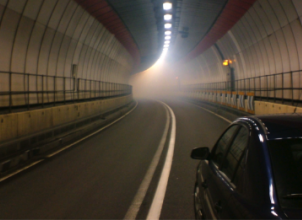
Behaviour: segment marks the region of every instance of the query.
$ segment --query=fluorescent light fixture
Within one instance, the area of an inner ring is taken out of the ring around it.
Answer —
[[[167,29],[169,29],[173,26],[172,25],[171,23],[167,23],[163,26]]]
[[[164,20],[168,21],[172,19],[172,15],[170,14],[165,14],[164,16]]]
[[[168,48],[170,46],[168,45],[164,45],[164,48]]]
[[[168,2],[164,2],[166,3],[163,3],[163,8],[164,10],[168,10],[172,9],[172,3]]]
[[[171,36],[165,36],[165,40],[170,40],[171,38]]]
[[[173,33],[170,31],[165,31],[165,35],[171,35]]]
[[[163,43],[167,44],[170,44],[170,41],[166,41]]]

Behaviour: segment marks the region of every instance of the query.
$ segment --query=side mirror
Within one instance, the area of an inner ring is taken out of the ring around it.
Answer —
[[[191,158],[193,159],[204,160],[208,159],[209,155],[210,155],[210,151],[208,147],[198,147],[200,148],[196,148],[191,151]]]

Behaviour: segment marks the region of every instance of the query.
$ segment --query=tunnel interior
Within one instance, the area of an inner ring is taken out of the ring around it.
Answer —
[[[151,160],[162,134],[169,134],[170,139],[174,136],[176,165],[172,165],[171,175],[176,185],[166,188],[168,197],[161,213],[162,218],[195,218],[186,212],[192,204],[186,201],[182,209],[173,204],[181,204],[181,197],[186,198],[192,188],[186,187],[181,189],[179,195],[174,195],[177,187],[182,187],[178,178],[183,177],[193,181],[193,163],[183,157],[192,148],[204,143],[211,148],[229,123],[239,117],[258,118],[262,115],[283,114],[299,115],[302,111],[302,0],[133,0],[0,0],[0,192],[2,182],[12,173],[45,160],[76,145],[75,152],[81,152],[81,142],[86,143],[91,152],[82,152],[92,164],[87,165],[94,173],[101,172],[104,177],[110,176],[108,172],[98,167],[111,167],[114,175],[127,179],[126,173],[118,174],[119,168],[105,156],[100,156],[103,164],[96,157],[104,152],[116,161],[127,162],[127,171],[138,168],[129,175],[139,185],[140,181],[135,178],[145,172],[149,165],[139,157]],[[110,207],[103,214],[96,211],[98,201],[105,207],[114,204],[116,200],[100,201],[93,197],[93,181],[88,183],[70,176],[77,183],[87,185],[87,190],[79,189],[84,200],[74,205],[79,208],[78,213],[71,207],[56,209],[58,215],[49,212],[26,215],[26,209],[35,210],[30,205],[22,207],[16,217],[65,218],[113,218],[120,219],[127,216],[131,219],[139,218],[160,219],[143,209],[134,216],[125,214],[133,196],[126,194],[136,190],[128,181],[129,192],[122,194],[117,183],[105,182],[113,191],[121,193],[126,202],[121,208],[121,214],[112,215]],[[3,191],[11,204],[15,201],[10,193],[18,186],[18,179],[11,185],[4,183]],[[150,191],[146,192],[145,203],[150,204],[157,185],[150,180]],[[80,161],[81,165],[70,162],[78,169],[85,164],[83,157],[74,156],[74,160]],[[101,183],[95,176],[81,171],[81,175]],[[165,140],[161,150],[168,155],[169,143]],[[42,205],[44,210],[48,206],[37,198],[35,206]],[[85,200],[96,202],[90,208],[85,206]],[[166,166],[162,155],[158,160],[159,166]],[[31,191],[35,191],[26,180],[20,179]],[[66,190],[72,189],[72,183],[67,180]],[[94,137],[99,133],[108,135],[102,138]],[[160,171],[154,168],[156,178],[160,176]],[[111,126],[116,123],[120,126],[111,131]],[[39,190],[46,186],[53,188],[46,182]],[[58,175],[69,177],[69,172]],[[68,192],[68,198],[77,192]],[[107,146],[116,146],[115,151]],[[62,199],[62,204],[71,201]],[[6,213],[2,217],[14,216]],[[116,163],[123,168],[122,162]],[[199,110],[193,107],[197,103]],[[96,190],[96,196],[102,194]],[[170,207],[175,213],[169,213]],[[192,169],[186,173],[185,168]],[[64,164],[63,160],[57,164]]]

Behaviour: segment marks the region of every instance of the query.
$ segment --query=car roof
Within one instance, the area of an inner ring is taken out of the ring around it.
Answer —
[[[261,126],[263,130],[263,131],[266,135],[268,140],[283,139],[302,138],[302,114],[298,114],[297,113],[293,114],[289,114],[267,115],[259,115],[247,117],[244,119],[248,118],[256,120]]]

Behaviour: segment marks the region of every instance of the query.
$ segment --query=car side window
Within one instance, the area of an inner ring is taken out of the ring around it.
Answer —
[[[222,166],[222,172],[224,172],[231,181],[236,171],[237,167],[241,165],[240,162],[244,151],[247,145],[248,141],[249,134],[248,130],[244,127],[241,127],[235,138],[225,159]]]
[[[233,125],[235,126],[230,127],[221,137],[218,141],[215,147],[215,150],[212,156],[212,161],[218,166],[220,166],[222,162],[228,146],[235,133],[238,129],[239,126],[237,125]]]
[[[233,179],[233,182],[236,187],[236,190],[241,193],[243,193],[244,185],[244,180],[243,175],[244,171],[245,157],[245,153],[243,153],[243,155],[241,157],[237,170]]]

